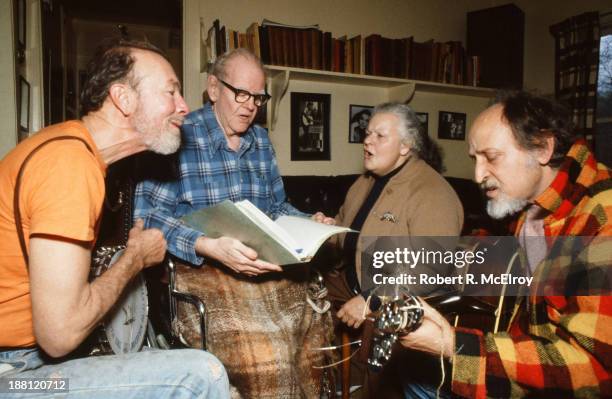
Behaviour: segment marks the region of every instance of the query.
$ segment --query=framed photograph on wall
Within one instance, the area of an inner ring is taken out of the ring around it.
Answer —
[[[466,114],[464,113],[449,112],[445,111],[439,111],[438,139],[465,140],[466,122]]]
[[[330,160],[330,94],[325,94],[291,92],[291,160]]]
[[[422,112],[415,112],[417,117],[417,118],[423,127],[424,132],[427,134],[428,134],[428,113]]]
[[[27,137],[29,132],[30,106],[30,84],[21,76],[19,77],[18,110],[18,119],[19,123],[18,136],[18,141],[20,141]]]
[[[348,143],[363,143],[365,136],[367,127],[372,114],[373,108],[372,106],[356,105],[351,104],[349,107],[349,134]]]

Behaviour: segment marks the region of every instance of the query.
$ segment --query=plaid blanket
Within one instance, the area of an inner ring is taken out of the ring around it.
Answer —
[[[235,396],[247,398],[319,398],[321,387],[321,371],[312,367],[326,362],[322,353],[311,349],[328,345],[331,340],[332,328],[330,312],[317,313],[307,301],[309,293],[309,273],[306,267],[298,267],[289,274],[251,278],[236,277],[225,270],[214,266],[204,266],[200,270],[179,264],[176,283],[179,290],[198,295],[206,303],[207,312],[206,339],[208,350],[220,359],[226,367]],[[200,347],[198,317],[193,307],[180,303],[178,328],[183,337],[192,347]],[[323,308],[324,298],[314,299],[314,304]]]

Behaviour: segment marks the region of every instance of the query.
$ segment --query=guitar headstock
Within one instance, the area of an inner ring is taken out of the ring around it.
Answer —
[[[368,358],[368,364],[374,371],[379,371],[390,358],[392,353],[393,346],[399,335],[407,334],[415,330],[421,325],[424,312],[423,307],[418,297],[406,295],[389,299],[383,298],[383,302],[378,310],[373,312],[374,324],[374,332],[372,340],[371,352]]]

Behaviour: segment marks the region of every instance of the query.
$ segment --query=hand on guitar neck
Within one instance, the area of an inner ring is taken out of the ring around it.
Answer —
[[[166,242],[161,231],[157,229],[144,229],[144,222],[139,218],[130,231],[125,251],[121,259],[126,258],[128,264],[132,265],[131,269],[135,275],[143,269],[161,263],[164,258],[166,250]]]

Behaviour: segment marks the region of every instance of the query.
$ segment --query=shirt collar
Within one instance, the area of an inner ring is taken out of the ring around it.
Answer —
[[[533,201],[539,206],[555,216],[555,218],[562,218],[568,215],[576,204],[585,194],[585,188],[591,184],[596,174],[596,162],[593,155],[588,148],[584,139],[579,139],[572,146],[566,155],[551,185]]]
[[[211,103],[207,102],[203,109],[204,115],[203,120],[210,143],[209,150],[211,156],[216,152],[223,149],[231,151],[227,144],[227,139],[223,130],[218,122]],[[252,124],[247,131],[240,136],[240,146],[237,152],[240,154],[249,149],[255,140]]]

